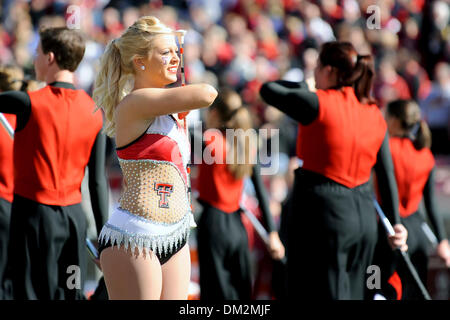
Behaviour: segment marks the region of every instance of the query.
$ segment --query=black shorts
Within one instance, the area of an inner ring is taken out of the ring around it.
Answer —
[[[170,258],[178,252],[184,247],[187,242],[187,238],[185,238],[180,242],[178,243],[172,251],[166,254],[167,253],[155,253],[161,265],[165,264],[166,262],[170,260]],[[108,240],[106,243],[102,242],[99,243],[98,252],[100,258],[100,256],[102,251],[107,248],[112,247],[112,243]]]

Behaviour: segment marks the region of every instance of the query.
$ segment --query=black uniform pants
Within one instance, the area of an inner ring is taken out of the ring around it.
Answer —
[[[251,298],[251,275],[248,242],[248,237],[244,226],[241,220],[241,212],[226,213],[212,206],[202,203],[204,207],[198,226],[197,232],[200,275],[200,290],[201,300],[247,300]]]
[[[3,198],[0,198],[0,300],[12,298],[10,290],[10,279],[7,279],[5,274],[7,266],[8,247],[9,237],[10,222],[11,212],[11,203]]]
[[[388,244],[385,230],[380,226],[380,234],[379,241],[377,245],[373,263],[379,266],[381,270],[381,294],[389,300],[393,300],[397,299],[397,292],[388,282],[389,278],[396,271],[401,280],[402,292],[401,300],[423,300],[423,296],[415,281],[401,256],[392,250]],[[408,254],[423,284],[426,286],[427,282],[428,262],[428,253],[430,249],[430,243],[425,234],[422,228],[422,224],[425,220],[420,213],[417,212],[406,218],[401,218],[401,222],[408,231],[407,246],[408,244]]]
[[[425,221],[420,212],[417,212],[406,218],[401,218],[402,223],[408,231],[407,246],[408,244],[408,252],[411,261],[424,285],[427,285],[428,257],[428,253],[430,249],[430,243],[425,234],[422,228],[422,223]],[[418,287],[404,263],[397,263],[397,271],[402,283],[402,300],[423,300],[423,296]]]
[[[9,260],[13,283],[13,293],[15,299],[28,299],[33,300],[37,299],[64,300],[83,299],[83,285],[85,280],[86,264],[86,251],[85,247],[86,227],[86,219],[80,203],[64,207],[58,206],[44,205],[22,197],[15,195],[12,206],[9,251]]]
[[[289,216],[288,229],[288,294],[290,299],[364,299],[366,284],[366,277],[367,268],[371,263],[377,238],[377,230],[376,213],[372,202],[373,196],[372,188],[369,183],[350,189],[320,175],[300,169],[296,169],[292,205]]]

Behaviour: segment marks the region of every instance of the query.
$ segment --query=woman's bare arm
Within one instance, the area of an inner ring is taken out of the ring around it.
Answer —
[[[175,113],[208,107],[213,103],[217,95],[216,89],[208,84],[193,84],[187,86],[172,88],[144,88],[135,90],[124,98],[118,106],[117,114],[124,112],[136,119],[143,119],[141,120],[151,119],[157,116]]]

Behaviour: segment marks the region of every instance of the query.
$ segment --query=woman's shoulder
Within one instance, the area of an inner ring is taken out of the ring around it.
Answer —
[[[122,109],[126,109],[126,108],[135,104],[139,102],[139,98],[143,93],[148,94],[148,93],[146,89],[139,89],[130,92],[123,97],[119,102],[116,107],[116,110]]]
[[[129,106],[131,102],[130,99],[130,95],[133,93],[128,93],[124,98],[120,100],[114,109],[114,114],[116,115],[121,112]]]
[[[160,99],[162,93],[167,92],[168,88],[140,88],[131,91],[122,98],[118,105],[125,106],[132,106],[145,104],[153,99]]]
[[[430,148],[426,147],[424,147],[423,149],[422,147],[422,152],[427,159],[429,163],[435,164],[435,158]]]
[[[143,109],[148,109],[149,102],[147,99],[143,99],[142,96],[143,94],[147,95],[151,94],[153,88],[146,88],[142,89],[135,90],[129,93],[122,98],[117,105],[114,111],[115,118],[121,117],[128,118],[135,118],[142,119],[143,113],[139,111]],[[153,119],[155,117],[150,117],[152,118],[146,118],[142,120],[148,121]]]
[[[329,105],[344,104],[348,103],[348,99],[352,100],[354,96],[353,88],[349,87],[343,87],[338,89],[334,88],[324,89],[317,89],[315,92],[318,98],[320,106]]]

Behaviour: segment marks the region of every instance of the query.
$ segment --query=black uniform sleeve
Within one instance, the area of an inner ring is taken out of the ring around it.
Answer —
[[[88,163],[89,175],[89,189],[91,201],[97,232],[99,234],[108,217],[109,202],[108,195],[109,191],[106,177],[105,168],[106,144],[106,136],[100,131],[97,136],[95,142],[91,151],[91,155]]]
[[[260,210],[261,208],[263,222],[266,227],[267,232],[269,233],[273,231],[277,231],[273,219],[272,215],[269,208],[269,201],[268,196],[262,181],[261,176],[259,164],[255,164],[253,167],[253,171],[252,173],[251,180],[254,186],[257,199],[258,199]]]
[[[382,203],[380,204],[386,216],[393,225],[400,223],[398,193],[397,184],[395,178],[394,168],[390,151],[388,132],[386,135],[377,155],[377,160],[374,168],[377,176],[378,188]]]
[[[442,217],[439,213],[435,196],[434,181],[435,169],[433,168],[426,183],[423,193],[425,207],[430,220],[432,226],[436,234],[438,242],[443,240],[448,238],[447,237]]]
[[[0,112],[4,113],[15,114],[16,116],[16,130],[14,131],[19,131],[24,128],[30,116],[31,112],[31,101],[28,94],[26,92],[18,91],[7,91],[0,94]]]
[[[304,125],[307,125],[311,123],[317,118],[319,110],[319,101],[317,95],[313,92],[309,92],[307,85],[304,81],[299,83],[280,80],[272,82],[268,82],[263,85],[260,90],[260,95],[265,102],[273,106],[297,121]]]

